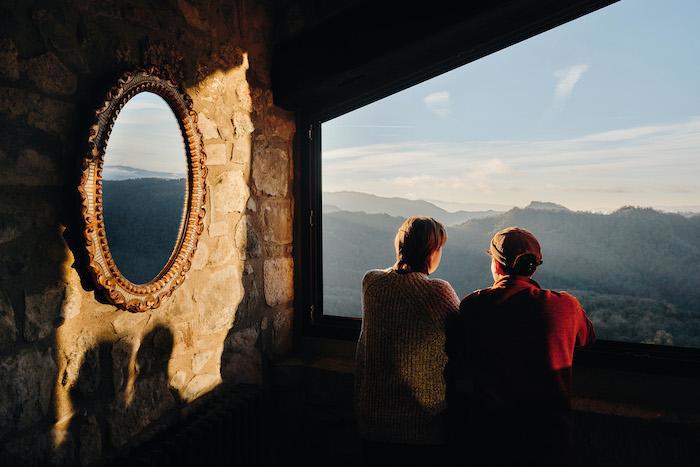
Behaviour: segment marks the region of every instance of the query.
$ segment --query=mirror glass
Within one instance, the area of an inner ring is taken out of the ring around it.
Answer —
[[[152,281],[166,265],[177,243],[185,211],[187,159],[184,141],[177,118],[166,101],[155,93],[141,92],[130,99],[118,114],[105,149],[103,172],[103,210],[105,230],[109,249],[113,259],[123,276],[135,284],[143,284]]]

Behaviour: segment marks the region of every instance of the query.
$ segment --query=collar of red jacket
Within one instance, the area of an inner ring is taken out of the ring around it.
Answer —
[[[493,288],[520,287],[541,288],[539,284],[531,278],[526,276],[514,275],[506,275],[494,283]]]

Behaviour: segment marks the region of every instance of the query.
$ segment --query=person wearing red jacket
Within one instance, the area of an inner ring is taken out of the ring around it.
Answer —
[[[578,300],[571,294],[544,289],[531,277],[542,262],[540,244],[530,231],[516,227],[510,227],[496,233],[490,243],[491,268],[494,286],[471,293],[461,301],[459,314],[448,325],[448,355],[451,360],[448,375],[453,381],[450,398],[454,401],[462,423],[461,443],[467,442],[476,458],[476,465],[567,465],[571,463],[571,443],[570,399],[572,383],[572,364],[575,347],[587,345],[595,340],[593,326]]]

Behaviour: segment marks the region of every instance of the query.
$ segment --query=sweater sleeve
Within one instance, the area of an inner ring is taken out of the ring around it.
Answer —
[[[567,292],[563,291],[559,294],[568,299],[575,314],[574,322],[575,330],[575,345],[581,347],[589,345],[595,342],[595,333],[593,324],[586,313],[578,299],[573,295]]]
[[[595,333],[593,324],[585,312],[580,303],[576,299],[577,307],[577,311],[579,314],[579,326],[577,331],[576,342],[577,346],[584,346],[589,345],[595,342]]]
[[[373,271],[368,271],[363,278],[362,283],[362,292],[361,301],[362,313],[361,328],[356,347],[355,358],[356,367],[355,369],[354,388],[355,406],[357,410],[358,398],[363,381],[366,360],[365,341],[365,305],[368,285],[372,282],[374,276]]]
[[[446,281],[439,279],[434,279],[441,299],[441,303],[446,317],[455,314],[459,311],[460,303],[460,299],[451,285]]]

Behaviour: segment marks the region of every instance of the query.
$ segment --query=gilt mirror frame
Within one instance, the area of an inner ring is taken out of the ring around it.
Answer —
[[[200,235],[204,228],[207,168],[202,136],[197,124],[197,114],[192,109],[192,101],[185,91],[162,70],[153,66],[124,73],[109,91],[102,104],[95,112],[95,119],[89,130],[88,139],[88,150],[82,162],[82,173],[79,186],[83,224],[83,238],[89,261],[89,271],[97,288],[102,292],[107,300],[119,308],[133,312],[144,312],[159,307],[186,278]],[[133,283],[120,272],[113,258],[108,245],[103,215],[102,176],[105,154],[109,137],[120,111],[131,98],[142,92],[151,92],[163,98],[177,118],[184,142],[187,161],[187,170],[183,218],[177,240],[169,259],[156,277],[144,284]]]

